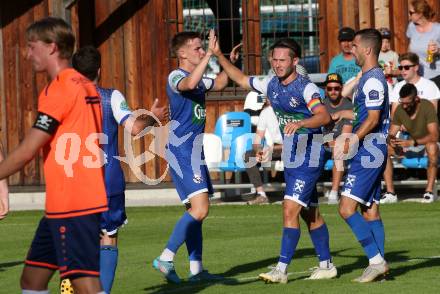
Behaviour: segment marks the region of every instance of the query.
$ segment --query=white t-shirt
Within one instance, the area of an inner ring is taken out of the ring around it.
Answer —
[[[283,141],[278,122],[277,118],[272,107],[268,106],[269,107],[264,108],[260,114],[257,127],[257,130],[261,131],[265,131],[265,138],[267,145],[272,146],[275,144],[283,144]]]
[[[430,100],[436,100],[440,99],[440,91],[436,84],[434,82],[423,77],[421,77],[419,81],[415,84],[416,89],[417,87],[418,96],[423,99]],[[398,103],[399,97],[399,93],[401,89],[407,82],[405,80],[398,82],[391,93],[390,98],[390,103]]]
[[[111,98],[111,106],[114,118],[118,124],[124,123],[123,122],[129,116],[132,112],[127,103],[125,98],[120,91],[116,90],[113,90]]]

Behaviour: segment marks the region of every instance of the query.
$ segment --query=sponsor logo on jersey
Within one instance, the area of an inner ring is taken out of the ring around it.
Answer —
[[[130,111],[130,109],[126,101],[124,100],[125,101],[121,101],[120,106],[120,110],[125,111]]]
[[[281,133],[282,132],[283,133],[284,128],[288,123],[292,122],[296,122],[301,120],[304,119],[304,114],[298,113],[292,114],[279,110],[274,110],[277,117]],[[296,131],[296,133],[306,133],[306,129],[302,128]]]
[[[202,105],[193,102],[193,123],[195,123],[199,124],[204,122],[206,118],[206,110]]]
[[[369,94],[368,92],[369,100],[379,100],[379,92],[376,90],[370,90]]]
[[[171,80],[172,85],[175,86],[176,86],[176,85],[179,81],[185,77],[183,74],[177,74],[173,76]]]

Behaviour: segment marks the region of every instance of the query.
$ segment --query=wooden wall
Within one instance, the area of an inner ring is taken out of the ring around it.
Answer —
[[[406,31],[408,24],[408,4],[411,0],[318,0],[320,9],[319,12],[319,31],[321,72],[327,72],[331,58],[339,53],[339,43],[337,39],[338,31],[342,26],[349,26],[356,30],[372,27],[378,28],[383,27],[389,27],[393,33],[392,48],[399,53],[404,53],[408,47],[408,41],[406,37]],[[436,12],[436,16],[440,16],[440,0],[427,0]]]
[[[123,92],[132,108],[149,108],[156,96],[164,104],[168,102],[164,90],[168,72],[176,67],[176,60],[170,57],[168,45],[173,35],[178,31],[183,30],[182,0],[16,0],[0,2],[0,124],[1,129],[0,138],[8,153],[17,145],[34,122],[38,95],[48,81],[45,75],[33,73],[30,62],[25,60],[26,45],[24,35],[26,27],[35,20],[50,15],[63,17],[72,24],[79,46],[92,44],[98,47],[102,54],[102,86],[117,88]],[[367,27],[389,25],[394,32],[394,46],[399,53],[407,47],[405,35],[407,23],[407,2],[400,0],[319,0],[320,10],[319,28],[322,71],[326,71],[330,58],[338,52],[337,32],[341,25],[348,25],[358,29]],[[259,0],[242,0],[243,13],[242,21],[245,58],[243,62],[245,71],[250,74],[259,74],[261,70],[261,49],[259,7]],[[242,109],[245,93],[233,88],[225,92],[213,94],[207,104],[207,132],[212,132],[218,116],[227,111],[237,111]],[[10,185],[32,185],[44,183],[41,156],[26,165],[24,169],[9,178]],[[158,157],[145,165],[144,171],[151,179],[160,176],[166,167],[165,161]],[[135,153],[140,154],[150,146],[151,137],[133,142]],[[132,182],[138,181],[136,177],[123,163],[127,181]],[[430,0],[439,15],[440,4],[439,0]]]

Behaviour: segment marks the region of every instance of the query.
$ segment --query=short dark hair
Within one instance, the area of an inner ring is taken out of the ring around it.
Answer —
[[[404,85],[403,85],[400,91],[399,92],[399,96],[402,98],[408,97],[412,97],[413,98],[417,96],[417,89],[414,84],[408,83]]]
[[[399,63],[404,60],[409,60],[412,64],[419,65],[420,61],[419,60],[419,56],[416,54],[412,52],[406,52],[408,53],[401,54],[398,59]]]
[[[297,57],[301,57],[301,48],[299,44],[294,40],[289,38],[284,38],[277,40],[270,48],[271,51],[272,49],[272,53],[275,48],[286,48],[290,49],[290,53],[289,55],[293,58]]]
[[[74,49],[75,43],[75,37],[73,33],[70,25],[66,23],[63,19],[54,17],[46,17],[35,22],[30,25],[26,30],[26,37],[28,41],[41,41],[48,44],[53,43],[57,45],[59,53],[59,57],[65,59],[70,59],[72,55]]]
[[[355,36],[360,36],[361,42],[365,42],[368,46],[372,48],[373,52],[376,56],[379,56],[381,50],[382,42],[382,37],[379,31],[375,29],[371,28],[367,28],[369,29],[364,29],[357,32],[356,32]]]
[[[180,32],[176,34],[173,38],[171,42],[171,49],[172,53],[176,56],[179,49],[183,46],[190,40],[198,38],[202,39],[200,33],[192,31],[183,31],[185,32]]]
[[[98,75],[98,71],[101,66],[101,55],[99,51],[95,47],[91,46],[86,46],[81,48],[73,55],[72,60],[72,66],[80,73],[92,81],[95,80]]]

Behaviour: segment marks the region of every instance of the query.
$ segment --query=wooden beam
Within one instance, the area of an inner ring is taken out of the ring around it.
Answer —
[[[393,33],[393,39],[392,37],[393,45],[393,50],[400,54],[407,52],[408,46],[408,40],[406,36],[406,32],[408,24],[408,2],[400,0],[390,0],[390,28]]]
[[[342,26],[346,27],[347,26],[353,28],[355,31],[359,29],[359,23],[358,21],[359,17],[359,13],[358,0],[342,0]]]
[[[385,28],[390,28],[390,21],[389,17],[390,13],[390,5],[389,0],[374,0],[374,6],[375,26],[376,28],[387,27]]]
[[[338,10],[338,0],[327,0],[327,12],[326,16],[327,24],[327,37],[328,42],[327,44],[329,65],[331,60],[335,56],[340,53],[340,48],[338,39],[339,23],[337,14]],[[329,70],[327,68],[325,71]]]
[[[259,0],[242,0],[243,42],[243,50],[245,53],[245,57],[244,64],[245,72],[252,75],[261,74],[261,63],[262,53],[261,44],[260,21],[260,15]]]
[[[359,29],[362,29],[374,27],[374,0],[359,0]]]
[[[320,72],[327,72],[329,65],[328,42],[328,38],[327,13],[327,0],[318,0],[319,9],[318,14],[319,42],[319,48],[320,68]]]

